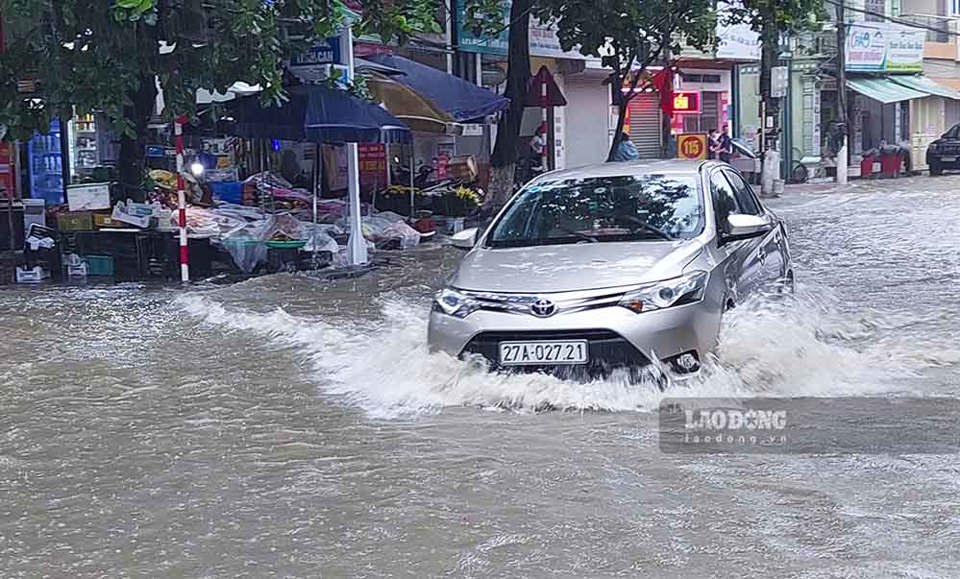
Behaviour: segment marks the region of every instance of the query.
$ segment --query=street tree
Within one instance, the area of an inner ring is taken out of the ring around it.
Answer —
[[[554,23],[557,27],[557,35],[563,50],[579,50],[583,55],[601,58],[604,65],[612,69],[608,80],[618,111],[616,135],[623,131],[629,103],[638,94],[637,88],[651,79],[647,69],[654,65],[670,66],[671,55],[678,55],[684,46],[697,49],[706,49],[715,41],[716,17],[713,0],[606,0],[602,2],[561,0],[537,0],[536,14],[542,21]],[[613,157],[615,143],[608,152],[608,159]]]
[[[195,115],[197,89],[224,91],[237,81],[261,86],[264,102],[284,102],[284,60],[342,28],[348,17],[347,8],[337,0],[57,0],[0,0],[6,44],[0,60],[0,123],[8,125],[10,138],[27,138],[35,131],[46,132],[51,119],[96,111],[105,113],[121,138],[118,173],[125,193],[136,195],[141,181],[146,128],[155,111],[158,89],[162,92],[165,118]],[[376,33],[386,41],[402,41],[419,32],[440,30],[435,18],[436,0],[365,0],[362,18],[353,24],[363,33]]]
[[[725,23],[733,24],[746,23],[759,35],[761,44],[760,90],[761,98],[766,116],[774,118],[774,128],[767,132],[764,138],[766,150],[775,148],[779,137],[781,99],[774,96],[772,89],[772,69],[780,63],[781,40],[785,35],[790,35],[807,30],[815,30],[823,20],[825,15],[823,0],[724,0],[723,10]],[[766,119],[762,119],[761,125],[766,127]],[[771,183],[768,179],[763,179],[765,184]]]
[[[497,137],[491,159],[491,176],[485,205],[495,208],[501,206],[508,200],[513,190],[521,127],[531,75],[529,44],[529,27],[530,15],[538,0],[468,0],[464,17],[468,27],[479,34],[494,37],[508,29],[508,47],[505,95],[510,101],[510,106],[501,116],[498,123]],[[503,17],[509,2],[509,18],[505,24]]]

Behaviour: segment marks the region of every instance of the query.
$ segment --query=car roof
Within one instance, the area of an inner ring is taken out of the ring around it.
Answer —
[[[688,160],[668,159],[666,160],[646,160],[626,162],[610,162],[548,172],[535,178],[532,182],[572,179],[578,180],[592,178],[614,177],[628,175],[639,175],[651,173],[686,173],[697,174],[705,164],[715,164],[715,162],[700,160]]]

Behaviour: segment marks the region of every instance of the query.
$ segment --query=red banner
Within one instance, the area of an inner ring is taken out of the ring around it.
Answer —
[[[3,196],[11,198],[15,197],[14,163],[12,157],[12,145],[7,142],[0,142],[0,186],[3,190]]]
[[[385,187],[387,183],[387,158],[385,145],[381,144],[359,144],[358,147],[360,176],[359,177],[361,185],[372,185],[378,187]]]

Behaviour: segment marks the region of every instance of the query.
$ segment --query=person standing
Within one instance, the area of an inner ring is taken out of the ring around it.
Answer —
[[[531,162],[531,170],[535,172],[542,172],[545,167],[545,159],[547,143],[546,132],[546,126],[542,123],[537,129],[534,135],[529,142],[529,151]]]
[[[711,128],[708,134],[708,146],[707,157],[711,160],[717,160],[720,148],[719,141],[719,131],[715,128]]]
[[[729,124],[724,124],[718,140],[719,147],[718,154],[720,160],[726,163],[730,163],[732,157],[733,149],[732,139],[729,134]]]

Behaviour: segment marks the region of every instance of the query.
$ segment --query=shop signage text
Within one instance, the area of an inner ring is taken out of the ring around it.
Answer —
[[[700,92],[675,92],[673,100],[673,111],[676,113],[700,113]]]
[[[387,181],[387,158],[385,146],[382,144],[370,144],[360,143],[358,147],[360,182],[364,185],[371,185],[377,187],[382,187],[386,185]]]
[[[707,156],[707,135],[703,134],[695,134],[690,133],[686,134],[681,134],[677,136],[678,157],[682,159],[705,159]]]
[[[923,72],[923,53],[926,31],[893,23],[865,22],[855,22],[848,25],[846,44],[846,70],[858,72],[879,72],[908,73]]]
[[[504,14],[504,30],[494,37],[477,35],[472,31],[464,20],[466,0],[456,0],[456,7],[458,16],[457,27],[458,48],[462,51],[498,55],[506,55],[508,47],[509,29],[511,2],[507,0],[502,3]],[[536,18],[531,18],[529,32],[529,47],[531,56],[554,58],[573,58],[585,60],[600,60],[582,56],[576,49],[565,51],[561,46],[554,27],[541,24]]]

